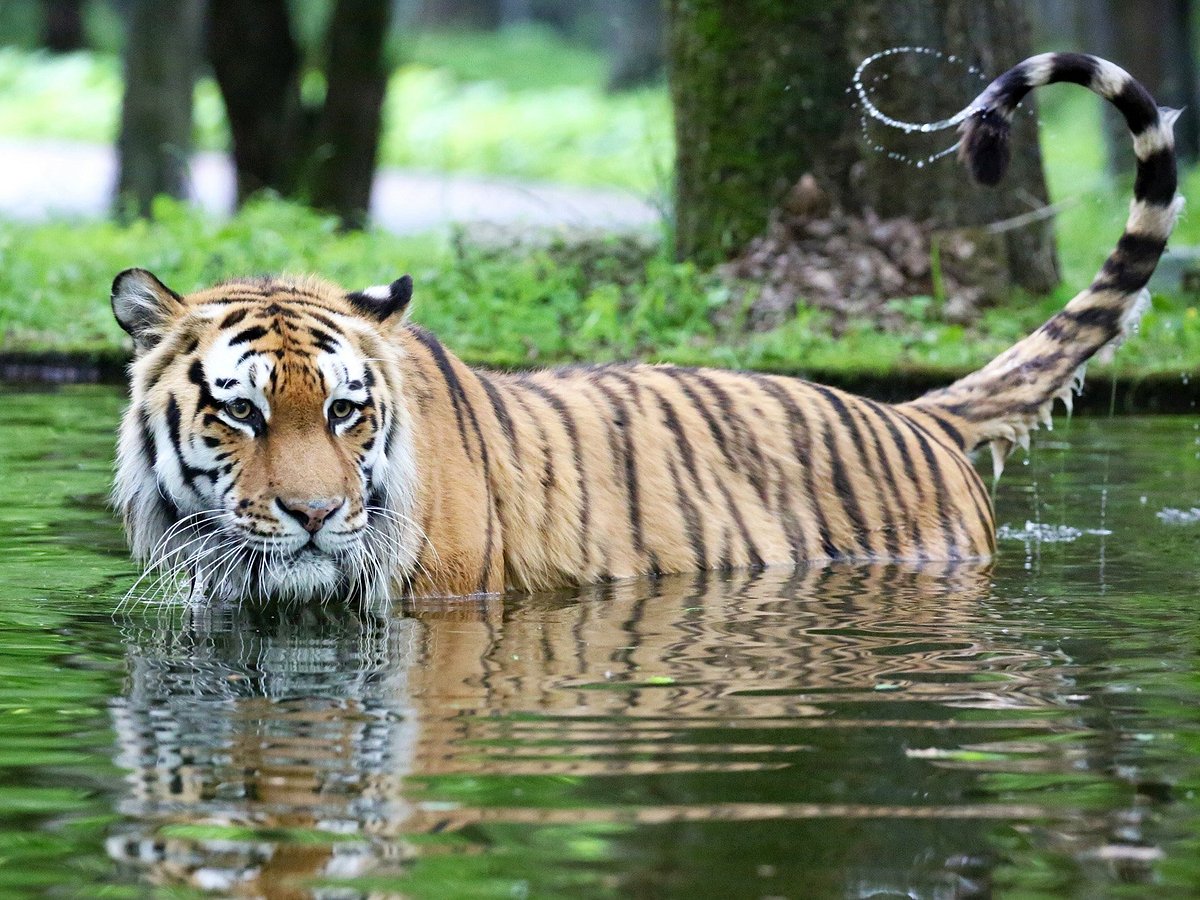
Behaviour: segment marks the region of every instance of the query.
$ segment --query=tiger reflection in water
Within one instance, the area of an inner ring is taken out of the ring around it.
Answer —
[[[496,821],[544,822],[557,811],[533,808],[503,810],[423,804],[404,779],[448,774],[635,775],[724,770],[672,750],[673,730],[776,719],[794,728],[821,718],[828,727],[831,702],[921,700],[945,707],[1046,711],[1066,692],[1053,652],[1018,649],[987,626],[988,572],[970,566],[925,572],[896,567],[826,567],[786,573],[772,571],[724,577],[682,576],[599,585],[580,597],[496,597],[417,602],[389,618],[308,611],[306,615],[192,610],[188,622],[129,628],[128,688],[113,710],[121,766],[129,771],[124,823],[108,840],[109,853],[153,883],[183,885],[243,896],[306,897],[311,881],[398,870],[414,852],[403,836]],[[882,682],[898,689],[885,697],[871,690]],[[622,752],[631,735],[639,752]],[[545,748],[550,728],[559,746]],[[895,716],[913,714],[902,702]]]

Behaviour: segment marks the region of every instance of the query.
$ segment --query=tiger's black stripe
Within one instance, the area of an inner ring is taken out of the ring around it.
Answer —
[[[202,477],[213,478],[214,474],[209,470],[192,466],[184,458],[181,432],[182,420],[181,410],[175,394],[171,393],[168,397],[166,409],[166,416],[168,427],[168,435],[174,451],[174,454],[184,486],[200,497],[195,481]]]
[[[870,530],[862,511],[855,489],[836,446],[836,435],[823,420],[821,426],[822,438],[831,464],[832,480],[837,496],[851,526],[852,537],[857,545],[855,555],[871,557],[875,555],[869,541]],[[825,399],[839,416],[845,407],[832,391],[822,386],[813,384],[814,391]],[[856,441],[851,437],[852,443],[861,444]]]
[[[700,371],[693,371],[692,376],[715,398],[723,416],[731,425],[742,455],[748,456],[748,460],[745,465],[738,467],[744,469],[751,484],[763,502],[767,503],[768,489],[765,476],[763,458],[754,440],[752,431],[739,413],[729,394],[711,378]]]
[[[848,411],[849,415],[862,423],[861,433],[864,437],[864,444],[869,437],[869,447],[876,461],[871,471],[877,480],[882,474],[883,486],[879,493],[885,542],[890,558],[899,558],[903,555],[900,548],[899,535],[902,524],[909,519],[890,460],[881,441],[878,428],[873,426],[867,404],[855,402]]]
[[[757,376],[757,383],[780,404],[787,417],[793,453],[804,477],[806,493],[816,520],[820,548],[827,558],[836,560],[845,556],[833,542],[827,517],[816,490],[815,480],[811,457],[811,430],[807,419],[796,400],[771,376]]]
[[[464,410],[476,440],[483,472],[483,480],[487,502],[487,521],[482,569],[479,581],[479,592],[487,591],[488,578],[493,561],[492,552],[495,542],[497,499],[494,494],[494,485],[488,450],[476,412],[464,387],[442,345],[429,332],[413,327],[412,331],[421,343],[429,352],[446,383],[447,389],[459,418],[460,431],[469,460],[474,460],[465,433],[461,432],[461,417]]]
[[[725,482],[717,477],[716,483],[732,516],[751,566],[761,567],[765,564],[746,526],[744,518],[739,509]],[[723,553],[723,559],[731,560],[730,550],[727,546]],[[728,563],[732,568],[732,562]]]
[[[673,437],[676,450],[691,483],[694,487],[702,503],[708,502],[708,494],[701,479],[693,448],[671,402],[649,383],[646,388],[658,405],[663,417],[663,422]],[[690,523],[692,518],[687,509],[697,510],[684,486],[680,481],[674,459],[668,458],[674,481],[674,486],[684,520]],[[697,564],[703,568],[708,566],[707,552],[703,536],[703,527],[697,512],[695,526],[699,538],[690,540],[697,554]]]
[[[700,513],[689,497],[680,477],[677,464],[674,459],[668,457],[668,467],[672,480],[672,484],[684,524],[684,528],[693,556],[695,566],[700,570],[708,567],[708,559]]]
[[[866,444],[864,433],[859,427],[847,402],[842,400],[835,391],[821,387],[816,388],[834,408],[839,419],[848,433],[864,470],[868,472],[873,479],[877,479],[880,473],[875,470],[871,463]],[[899,555],[899,547],[895,517],[884,496],[880,493],[880,506],[881,524],[886,554],[893,559]],[[885,465],[885,459],[879,454],[879,463],[881,467]],[[890,480],[893,489],[895,485],[888,471],[885,480]],[[868,428],[868,433],[875,436]]]
[[[514,464],[519,470],[523,468],[521,461],[521,452],[513,420],[504,401],[495,385],[487,375],[480,371],[475,371],[476,376],[488,397],[494,415],[509,446],[510,454]]]
[[[950,559],[959,559],[962,555],[960,551],[957,531],[947,509],[945,501],[947,482],[926,433],[907,416],[898,415],[897,419],[914,437],[925,463],[932,486],[932,492],[936,511],[943,538],[943,544]]]
[[[900,458],[906,480],[912,487],[919,507],[925,502],[924,491],[924,482],[920,479],[904,437],[896,425],[894,411],[870,400],[863,398],[861,408],[871,413],[875,420],[881,424]],[[893,479],[891,483],[895,494],[898,508],[905,512],[905,524],[912,531],[913,543],[917,548],[923,547],[924,541],[919,512],[903,502],[899,489],[899,483]],[[918,550],[918,558],[923,558],[923,553]],[[878,429],[872,431],[878,438]]]
[[[707,500],[708,495],[701,477],[701,468],[697,463],[692,446],[686,435],[686,430],[682,428],[674,407],[667,398],[650,388],[658,400],[667,420],[674,423],[674,427],[668,426],[675,436],[676,446],[685,465],[702,499]],[[741,532],[746,538],[746,543],[753,556],[757,556],[757,550],[749,539],[749,533],[744,525],[744,521],[733,497],[727,489],[719,474],[709,471],[709,475],[719,488],[728,513],[737,522],[741,522]],[[729,546],[722,550],[722,561],[728,558]],[[658,367],[654,370],[663,374],[671,374],[663,367]],[[686,396],[683,386],[676,380],[676,384]]]
[[[729,466],[736,471],[739,467],[738,462],[728,445],[724,432],[710,410],[687,381],[686,377],[692,374],[690,370],[685,370],[672,367],[659,367],[659,371],[675,380],[681,391],[693,407],[702,417],[713,439]]]
[[[535,415],[525,399],[516,391],[511,391],[511,397],[524,414],[527,421],[532,422],[538,434],[539,440],[539,451],[542,456],[542,473],[539,480],[542,488],[543,502],[541,506],[539,529],[541,534],[546,535],[551,512],[552,492],[556,482],[554,460],[548,434],[539,417]]]
[[[684,466],[703,501],[707,501],[708,497],[702,482],[699,477],[699,471],[693,447],[672,403],[650,385],[648,388],[656,400],[663,415],[664,423],[672,435]]]
[[[578,517],[581,560],[586,567],[591,562],[590,536],[590,499],[577,425],[566,405],[559,396],[545,387],[529,379],[520,378],[514,381],[513,384],[538,396],[554,411],[566,433],[571,447],[580,495]]]
[[[429,353],[444,383],[452,405],[462,448],[469,461],[474,461],[475,457],[468,438],[464,413],[460,399],[463,395],[463,388],[457,374],[453,370],[443,347],[429,332],[411,325],[410,331]]]
[[[589,378],[589,383],[602,394],[613,415],[605,418],[615,467],[620,471],[625,488],[628,515],[634,552],[643,558],[646,553],[641,512],[635,451],[629,429],[630,424],[629,411],[622,399],[607,386],[599,383],[593,378]]]
[[[798,518],[795,513],[791,495],[789,482],[784,473],[782,465],[776,458],[771,461],[776,473],[776,504],[786,538],[792,553],[792,562],[798,562],[807,555],[808,541]]]
[[[231,347],[259,340],[268,334],[268,330],[264,326],[255,325],[246,328],[232,337],[227,344]]]

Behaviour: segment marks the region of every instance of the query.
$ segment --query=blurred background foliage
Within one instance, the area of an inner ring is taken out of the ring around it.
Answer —
[[[788,323],[760,334],[744,326],[754,290],[735,290],[712,264],[738,250],[719,197],[696,198],[682,180],[678,143],[684,63],[671,53],[683,21],[718,22],[733,12],[770,23],[770,2],[630,0],[598,5],[572,0],[389,0],[378,60],[377,152],[353,162],[357,201],[315,197],[310,172],[339,153],[322,143],[316,119],[328,104],[334,0],[260,2],[284,11],[295,56],[295,92],[306,137],[296,142],[300,174],[279,180],[232,219],[216,219],[156,194],[187,195],[186,161],[191,150],[234,151],[228,97],[211,65],[213,17],[240,5],[232,0],[171,0],[202,7],[209,49],[197,49],[187,138],[177,147],[155,136],[144,149],[185,165],[175,185],[158,183],[118,211],[141,210],[146,220],[2,222],[0,230],[0,351],[113,351],[122,340],[101,298],[112,273],[128,265],[149,265],[181,291],[227,275],[274,270],[315,270],[351,285],[379,282],[406,268],[419,277],[417,317],[440,331],[469,360],[508,367],[570,360],[636,357],[809,372],[910,370],[949,374],[973,367],[1045,317],[1090,278],[1119,233],[1133,176],[1121,135],[1107,142],[1101,102],[1069,85],[1040,94],[1041,168],[1055,209],[1046,224],[1063,286],[1012,287],[1008,300],[967,323],[951,321],[937,295],[894,298],[887,330],[869,321],[836,322],[801,299]],[[141,0],[0,0],[0,142],[51,139],[112,145],[122,134],[122,106],[128,106],[129,26]],[[462,230],[420,236],[346,232],[342,225],[365,224],[365,202],[376,165],[431,173],[570,184],[631,193],[665,211],[661,230],[649,234],[510,234],[481,243]],[[1173,28],[1169,48],[1150,26],[1129,34],[1118,28],[1135,6],[1152,22],[1191,21],[1191,3],[1019,2],[993,0],[977,6],[1017,17],[1031,49],[1089,49],[1110,54],[1168,99],[1196,91],[1191,28]],[[1161,283],[1143,337],[1116,358],[1116,370],[1130,375],[1195,371],[1200,363],[1200,330],[1195,297],[1179,279]],[[784,165],[756,195],[749,234],[763,228],[782,191],[807,169],[879,165],[878,155],[847,144],[844,135],[816,146],[814,165]],[[950,202],[966,216],[980,196],[948,159],[922,173],[900,164],[880,170],[914,197],[956,191]],[[923,0],[913,12],[935,45],[963,3]],[[873,33],[863,11],[886,12],[886,2],[854,3],[854,47],[888,47],[897,32]],[[710,182],[729,181],[738,166],[772,168],[764,151],[743,160],[708,160]],[[684,245],[677,226],[690,208],[713,226],[692,245]],[[939,103],[949,112],[969,97],[970,83],[948,77]],[[860,127],[839,68],[835,106],[850,131]],[[1200,225],[1185,216],[1173,246],[1200,244]],[[741,74],[778,57],[767,34]],[[831,192],[847,207],[866,200],[839,189],[830,175]],[[1017,184],[1005,190],[1033,210],[1040,205]],[[1200,177],[1189,165],[1181,187],[1189,196]],[[803,19],[811,4],[779,7]],[[991,75],[1010,60],[980,60]],[[717,75],[704,88],[725,89]]]

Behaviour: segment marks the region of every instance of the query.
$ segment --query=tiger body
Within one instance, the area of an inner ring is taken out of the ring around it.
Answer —
[[[422,329],[407,327],[397,336],[404,384],[415,405],[416,440],[414,467],[421,473],[418,518],[430,539],[415,581],[416,593],[543,589],[642,574],[788,564],[821,559],[946,559],[988,556],[994,549],[992,512],[984,485],[953,439],[953,426],[930,415],[881,404],[793,378],[671,366],[617,365],[505,374],[471,370]],[[863,491],[864,478],[883,488]]]
[[[993,83],[974,103],[962,149],[979,180],[995,182],[1004,169],[1008,121],[1025,91],[1063,79],[1087,85],[1122,109],[1133,133],[1139,173],[1126,232],[1093,284],[1035,332],[979,371],[908,404],[885,405],[799,379],[732,371],[633,364],[500,374],[469,368],[428,332],[405,321],[412,280],[354,293],[313,277],[236,280],[184,297],[141,270],[127,270],[114,281],[113,310],[135,342],[131,403],[122,426],[115,494],[136,556],[167,575],[186,574],[191,595],[220,598],[439,595],[543,589],[636,575],[838,559],[931,561],[989,557],[996,549],[991,501],[967,454],[989,442],[997,464],[1048,415],[1055,398],[1069,399],[1089,358],[1130,331],[1178,211],[1171,121],[1132,78],[1108,62],[1078,55],[1050,54],[1028,60]]]

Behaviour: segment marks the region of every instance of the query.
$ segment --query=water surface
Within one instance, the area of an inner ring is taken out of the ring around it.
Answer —
[[[1183,895],[1200,891],[1200,577],[1200,435],[1195,418],[1076,419],[1040,436],[1030,459],[1013,458],[997,492],[1002,554],[992,567],[821,566],[802,570],[637,580],[559,595],[413,603],[387,616],[328,610],[110,615],[136,575],[105,501],[120,394],[111,388],[0,393],[0,896],[143,896],[150,892],[286,897],[877,896]]]

